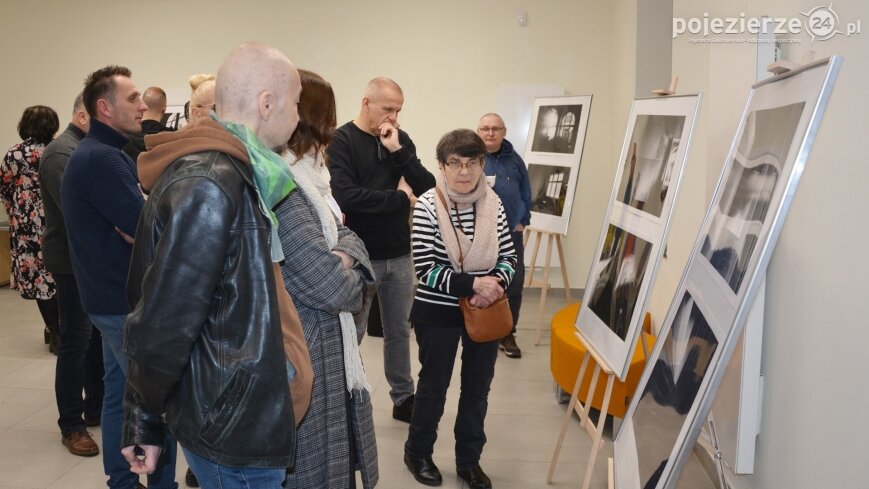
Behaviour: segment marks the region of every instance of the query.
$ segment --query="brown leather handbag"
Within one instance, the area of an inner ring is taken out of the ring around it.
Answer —
[[[502,339],[512,332],[513,320],[506,293],[485,308],[474,307],[470,302],[470,297],[461,297],[458,301],[464,320],[465,328],[470,339],[477,343],[483,343]],[[447,211],[449,208],[440,189],[436,188],[438,196]],[[463,257],[460,244],[459,246],[459,261],[463,273]],[[451,225],[456,237],[457,244],[459,242],[457,229]],[[445,218],[450,219],[449,215]]]

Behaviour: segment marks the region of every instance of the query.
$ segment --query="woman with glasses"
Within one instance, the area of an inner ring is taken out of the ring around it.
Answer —
[[[418,482],[431,486],[441,485],[443,478],[431,458],[459,344],[462,343],[461,391],[454,430],[457,474],[472,488],[491,488],[491,482],[478,463],[485,443],[484,422],[488,405],[488,394],[493,377],[499,342],[475,343],[467,334],[458,302],[459,297],[469,297],[473,306],[486,307],[502,296],[513,277],[517,260],[503,206],[499,198],[487,184],[483,170],[486,148],[482,139],[470,129],[457,129],[443,136],[437,146],[437,158],[440,171],[436,187],[424,193],[417,201],[413,215],[412,250],[418,283],[411,314],[419,350],[420,370],[416,398],[404,458],[405,463]]]

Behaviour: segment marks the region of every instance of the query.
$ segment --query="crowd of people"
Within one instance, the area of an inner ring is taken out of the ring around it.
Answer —
[[[531,196],[525,164],[506,138],[504,120],[492,112],[480,118],[477,128],[448,131],[437,144],[435,175],[422,165],[413,142],[397,121],[405,99],[400,85],[386,77],[373,78],[365,88],[357,118],[338,127],[335,96],[330,84],[316,73],[298,68],[278,49],[259,43],[245,43],[228,54],[216,73],[191,76],[186,126],[166,127],[167,94],[157,86],[140,91],[126,67],[110,65],[88,75],[65,130],[58,137],[59,117],[49,106],[25,108],[18,127],[22,142],[9,149],[0,168],[0,197],[8,213],[13,257],[11,288],[36,301],[45,323],[45,340],[57,356],[56,395],[62,444],[75,456],[101,456],[109,488],[145,488],[175,487],[176,450],[179,445],[190,468],[184,484],[209,488],[334,488],[375,487],[379,479],[371,390],[359,351],[375,294],[383,327],[383,356],[394,420],[409,423],[403,461],[418,483],[437,487],[444,479],[431,458],[458,349],[462,344],[461,391],[456,422],[456,473],[473,489],[493,486],[480,464],[489,391],[499,348],[510,358],[522,357],[514,335],[522,299],[524,227],[530,223]],[[478,343],[468,337],[457,301],[463,297],[483,308],[506,294],[513,317],[513,333],[500,340]],[[410,333],[415,334],[421,367],[415,386],[410,357]],[[102,448],[87,429],[101,426]]]

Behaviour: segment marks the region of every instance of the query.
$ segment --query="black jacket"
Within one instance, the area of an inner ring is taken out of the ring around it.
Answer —
[[[326,150],[333,196],[346,216],[346,225],[362,239],[372,260],[381,260],[410,255],[410,201],[404,192],[396,189],[403,176],[417,197],[435,185],[435,177],[425,169],[416,154],[416,148],[407,133],[399,129],[399,140],[402,148],[392,154],[383,147],[378,138],[360,129],[351,121],[338,128]]]
[[[139,221],[127,288],[132,310],[126,324],[124,349],[129,359],[122,445],[161,443],[164,426],[159,416],[165,412],[167,424],[181,445],[211,461],[237,467],[292,467],[295,444],[295,426],[270,254],[268,224],[258,207],[250,167],[222,152],[207,151],[181,157],[166,168],[151,191]]]

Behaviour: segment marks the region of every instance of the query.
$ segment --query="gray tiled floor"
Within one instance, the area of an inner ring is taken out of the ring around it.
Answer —
[[[82,458],[70,455],[61,444],[56,424],[57,413],[53,394],[54,358],[42,343],[41,320],[35,303],[22,300],[6,287],[0,290],[0,489],[51,488],[80,489],[105,487],[100,457]],[[524,355],[519,361],[499,355],[486,424],[488,440],[481,463],[498,489],[513,488],[580,487],[590,447],[590,439],[574,418],[565,441],[552,486],[546,486],[545,477],[566,406],[555,403],[549,365],[549,337],[546,323],[540,347],[533,345],[534,327],[539,302],[537,291],[529,291],[524,304],[519,339]],[[374,417],[379,453],[380,489],[420,487],[404,467],[401,456],[408,425],[393,420],[382,364],[382,339],[366,338],[361,346],[374,395]],[[434,456],[445,477],[444,488],[461,488],[463,483],[454,472],[452,425],[455,419],[458,397],[458,368],[452,382]],[[608,440],[598,458],[592,488],[606,488],[606,459],[613,451]],[[563,293],[550,293],[544,317],[548,318],[566,304]],[[178,471],[180,482],[186,467],[183,457],[179,456]],[[92,430],[99,443],[100,429]],[[416,359],[416,347],[413,343],[412,357]],[[419,370],[414,359],[414,374]]]

